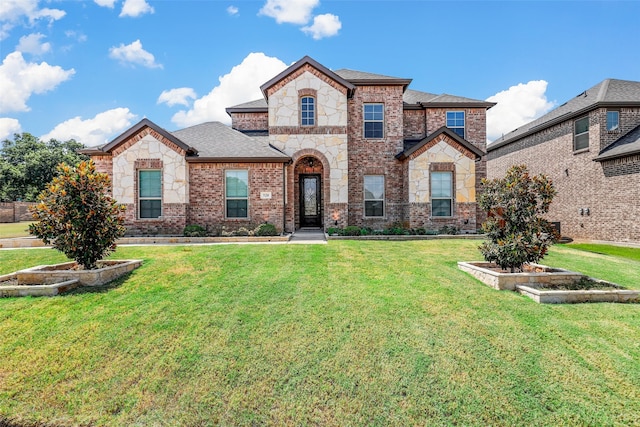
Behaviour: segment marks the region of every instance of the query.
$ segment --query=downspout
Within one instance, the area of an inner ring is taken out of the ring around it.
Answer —
[[[283,162],[283,178],[282,182],[283,188],[283,194],[282,198],[283,204],[283,227],[282,231],[284,235],[286,228],[286,172],[287,162]]]

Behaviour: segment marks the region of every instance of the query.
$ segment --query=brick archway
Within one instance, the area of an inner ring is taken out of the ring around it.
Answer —
[[[327,205],[329,201],[330,189],[330,183],[329,176],[330,168],[327,158],[320,152],[314,149],[304,149],[295,153],[292,157],[292,163],[287,169],[287,204],[286,209],[287,215],[287,227],[290,231],[294,231],[300,228],[301,223],[300,204],[300,175],[317,175],[321,178],[320,205],[320,219],[319,226],[323,228],[326,222]]]

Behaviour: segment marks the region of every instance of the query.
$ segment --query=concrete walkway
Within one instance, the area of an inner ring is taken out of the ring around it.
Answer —
[[[295,244],[327,244],[326,236],[323,230],[319,228],[301,228],[293,233],[288,243]]]

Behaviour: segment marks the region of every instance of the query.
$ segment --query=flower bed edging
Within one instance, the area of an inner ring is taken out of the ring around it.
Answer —
[[[137,268],[142,264],[142,260],[112,260],[99,262],[108,266],[92,270],[75,270],[69,269],[78,265],[74,262],[71,262],[49,266],[39,266],[15,272],[18,282],[24,285],[49,285],[70,280],[77,280],[80,286],[98,286],[103,285],[119,277],[132,271]]]
[[[75,279],[47,285],[19,285],[5,286],[0,283],[0,297],[11,297],[34,296],[54,296],[70,290],[80,286],[79,281]]]

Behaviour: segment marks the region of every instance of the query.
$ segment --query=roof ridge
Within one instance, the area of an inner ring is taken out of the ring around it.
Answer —
[[[598,102],[602,102],[605,98],[608,91],[609,85],[611,79],[608,78],[603,81],[598,93],[596,100]]]

